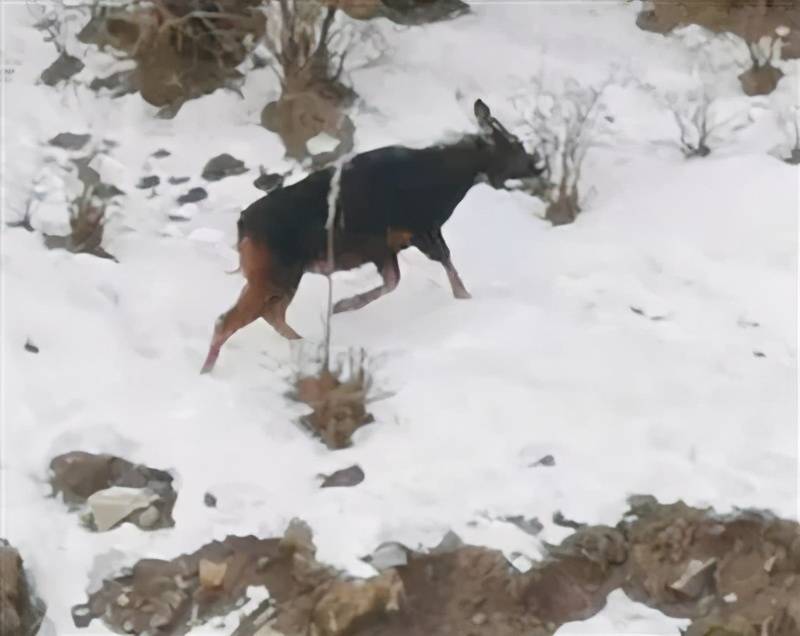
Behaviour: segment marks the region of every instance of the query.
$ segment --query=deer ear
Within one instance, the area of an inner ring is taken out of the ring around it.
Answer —
[[[491,117],[491,112],[489,108],[481,99],[477,99],[474,104],[474,113],[479,123],[483,127],[490,127]]]

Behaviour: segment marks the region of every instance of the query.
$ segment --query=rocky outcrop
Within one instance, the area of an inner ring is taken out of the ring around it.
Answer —
[[[54,494],[60,495],[67,504],[76,509],[86,508],[85,522],[98,531],[109,530],[125,522],[133,523],[142,529],[151,530],[174,526],[172,511],[178,496],[172,486],[173,478],[168,472],[134,464],[122,458],[103,454],[98,455],[77,451],[58,456],[52,460],[50,481]]]

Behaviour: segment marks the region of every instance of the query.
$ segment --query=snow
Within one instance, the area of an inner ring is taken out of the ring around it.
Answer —
[[[605,608],[591,618],[584,621],[578,621],[564,624],[556,632],[556,636],[569,636],[587,634],[594,636],[618,636],[622,634],[629,636],[678,636],[689,624],[690,620],[669,618],[658,611],[630,600],[622,590],[614,590],[609,594]]]
[[[58,92],[33,82],[55,55],[52,45],[42,42],[24,5],[3,5],[5,48],[16,64],[13,79],[4,85],[4,221],[19,218],[36,177],[59,189],[58,172],[45,140],[66,130],[115,140],[107,165],[130,187],[107,227],[105,246],[120,263],[44,249],[40,235],[3,227],[2,236],[2,534],[23,552],[58,634],[74,633],[69,611],[106,577],[143,557],[170,558],[231,534],[280,535],[294,516],[312,526],[319,559],[367,577],[375,571],[359,559],[387,540],[433,547],[450,528],[466,541],[537,559],[540,541],[494,516],[534,515],[546,526],[539,538],[555,543],[568,532],[549,523],[553,512],[591,523],[616,523],[632,492],[718,508],[757,506],[797,518],[797,171],[767,153],[785,140],[775,113],[762,101],[728,93],[729,108],[755,108],[753,127],[728,138],[709,158],[686,161],[674,146],[674,123],[643,90],[629,85],[608,92],[619,138],[590,151],[584,173],[590,204],[574,225],[554,228],[540,218],[541,204],[523,195],[476,185],[443,230],[473,300],[453,300],[442,269],[411,249],[400,255],[402,282],[396,291],[360,311],[334,317],[333,336],[337,350],[365,346],[374,363],[376,389],[393,395],[370,406],[378,422],[357,432],[353,448],[331,453],[293,423],[304,410],[284,397],[296,358],[321,341],[326,282],[321,276],[305,276],[287,318],[308,341],[291,346],[265,324],[255,323],[229,340],[212,375],[199,376],[214,320],[233,303],[242,285],[233,248],[239,211],[262,194],[252,186],[259,165],[280,173],[288,168],[278,138],[257,125],[260,109],[275,93],[274,81],[265,69],[251,74],[240,98],[225,90],[187,104],[173,121],[153,119],[155,109],[134,95],[111,101],[77,87]],[[386,62],[353,72],[354,85],[368,107],[355,114],[358,151],[390,143],[425,145],[472,128],[471,102],[480,95],[511,128],[516,125],[510,101],[537,72],[599,83],[618,67],[657,87],[687,86],[689,55],[678,40],[643,32],[634,27],[636,6],[586,3],[475,4],[473,17],[417,29],[383,27],[391,48]],[[104,534],[90,534],[60,502],[47,498],[46,468],[54,455],[73,450],[114,453],[176,474],[176,528],[146,533],[129,524]],[[196,184],[205,161],[223,151],[243,160],[252,172],[206,185],[209,195],[183,223],[169,222],[170,200]],[[637,609],[649,622],[643,627],[615,592],[591,633],[674,633],[675,621]],[[363,468],[367,479],[355,488],[319,489],[315,477],[355,463]],[[194,179],[155,198],[131,186],[148,172]],[[66,221],[61,189],[34,205],[34,227]],[[369,269],[335,276],[336,299],[370,288],[377,275]],[[797,95],[797,66],[779,89]],[[220,501],[216,510],[202,504],[207,491]],[[556,466],[529,466],[549,453]],[[36,356],[22,348],[29,337],[41,350]],[[161,147],[173,153],[161,160],[149,156]],[[98,620],[91,632],[107,633]]]

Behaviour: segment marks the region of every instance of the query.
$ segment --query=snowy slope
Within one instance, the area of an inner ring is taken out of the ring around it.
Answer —
[[[545,522],[542,538],[557,542],[565,532],[549,523],[553,510],[592,523],[616,523],[631,492],[716,507],[755,506],[797,516],[797,170],[766,154],[782,140],[766,100],[746,100],[730,88],[732,106],[756,109],[755,124],[707,159],[686,162],[676,150],[652,142],[676,137],[670,119],[635,87],[610,92],[620,142],[591,151],[584,173],[597,193],[575,225],[554,228],[539,218],[541,204],[522,195],[476,186],[444,229],[472,301],[455,301],[440,267],[410,249],[401,255],[402,281],[397,291],[360,311],[334,318],[335,346],[365,346],[375,359],[377,388],[394,395],[371,406],[378,422],[358,432],[353,448],[331,454],[293,423],[301,409],[284,398],[294,352],[266,324],[254,324],[230,340],[211,376],[198,376],[215,317],[235,300],[243,280],[223,273],[235,265],[234,238],[238,211],[260,195],[252,185],[256,172],[213,183],[195,218],[178,226],[167,219],[173,196],[196,184],[204,162],[221,151],[276,171],[285,167],[278,139],[256,125],[259,110],[277,90],[267,70],[252,74],[241,98],[223,91],[186,105],[173,121],[158,120],[137,95],[110,102],[84,91],[55,91],[32,82],[53,57],[52,46],[41,42],[23,6],[4,6],[5,53],[19,63],[4,95],[4,219],[16,219],[42,166],[45,140],[65,130],[114,139],[118,185],[130,193],[107,229],[106,247],[121,263],[45,250],[38,234],[2,229],[3,333],[3,516],[1,533],[23,552],[59,635],[73,632],[69,611],[101,579],[144,556],[169,558],[231,533],[280,534],[293,516],[303,517],[314,529],[320,560],[366,575],[372,570],[357,559],[387,540],[433,546],[450,527],[467,541],[537,557],[539,542],[508,524],[486,521],[486,515],[525,514]],[[549,76],[600,82],[616,66],[657,85],[680,85],[689,59],[681,43],[635,29],[635,6],[582,3],[475,4],[473,17],[407,32],[386,26],[391,63],[353,72],[354,86],[370,108],[356,115],[358,149],[392,143],[425,144],[472,127],[469,104],[479,95],[512,124],[509,102],[541,68]],[[176,528],[146,534],[129,525],[102,535],[86,533],[59,502],[44,498],[46,468],[53,455],[75,449],[110,452],[177,474]],[[287,317],[312,348],[321,338],[325,280],[306,275]],[[368,477],[357,488],[319,490],[314,475],[359,463]],[[194,177],[191,183],[152,199],[131,185],[151,173]],[[34,218],[36,228],[66,223],[56,184]],[[370,288],[375,272],[360,270],[335,277],[336,297]],[[614,628],[624,634],[624,607],[610,604]],[[528,466],[547,453],[555,456],[555,467]],[[215,511],[202,505],[207,490],[220,500]],[[147,157],[162,146],[174,153],[161,161]],[[42,349],[35,357],[22,348],[28,337]],[[780,88],[797,92],[796,71]],[[85,74],[107,61],[94,55]]]

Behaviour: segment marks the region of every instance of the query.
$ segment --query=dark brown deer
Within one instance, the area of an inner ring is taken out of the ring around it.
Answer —
[[[456,143],[421,149],[392,146],[361,153],[333,167],[313,172],[300,182],[274,190],[245,209],[238,220],[238,246],[241,270],[247,282],[236,304],[217,319],[210,348],[202,372],[212,370],[223,344],[233,333],[261,317],[287,339],[301,338],[286,322],[287,309],[305,272],[329,274],[373,263],[383,278],[383,285],[335,303],[334,313],[361,308],[396,288],[400,278],[397,253],[411,245],[444,266],[455,298],[470,297],[453,263],[440,229],[466,194],[479,181],[486,178],[493,187],[502,188],[506,180],[533,177],[542,173],[537,154],[528,154],[520,141],[494,119],[485,103],[478,99],[473,108],[482,133],[466,136]],[[335,219],[333,272],[326,259],[326,223]]]

